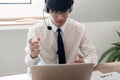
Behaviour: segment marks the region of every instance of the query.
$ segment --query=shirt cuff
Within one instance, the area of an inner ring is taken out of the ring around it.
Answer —
[[[29,66],[33,65],[37,65],[39,63],[40,59],[41,58],[37,57],[33,59],[32,59],[30,55],[29,55],[26,60],[29,60],[27,61]]]

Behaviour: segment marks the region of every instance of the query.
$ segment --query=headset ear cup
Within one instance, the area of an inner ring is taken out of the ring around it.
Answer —
[[[74,3],[74,1],[72,0],[72,6]]]
[[[47,6],[47,0],[45,0],[45,9],[46,13],[49,13],[49,8]]]
[[[46,5],[46,12],[49,13],[49,9]]]

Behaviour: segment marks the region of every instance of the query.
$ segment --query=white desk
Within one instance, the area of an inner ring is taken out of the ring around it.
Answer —
[[[28,80],[28,78],[27,74],[20,74],[16,75],[6,76],[0,77],[0,80]]]
[[[102,73],[106,73],[115,71],[119,73],[120,73],[120,62],[112,62],[108,63],[104,63],[100,64],[97,66],[96,67],[94,70],[98,70],[102,72]]]

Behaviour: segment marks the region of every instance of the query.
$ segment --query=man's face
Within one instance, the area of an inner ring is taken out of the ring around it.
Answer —
[[[50,11],[50,14],[52,18],[53,23],[57,26],[60,27],[63,25],[65,24],[63,23],[65,23],[68,16],[70,12],[70,10],[68,10],[64,12],[56,11]]]

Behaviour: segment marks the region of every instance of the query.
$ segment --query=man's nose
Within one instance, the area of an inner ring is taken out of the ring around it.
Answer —
[[[64,18],[63,14],[58,14],[58,19],[63,19]]]

